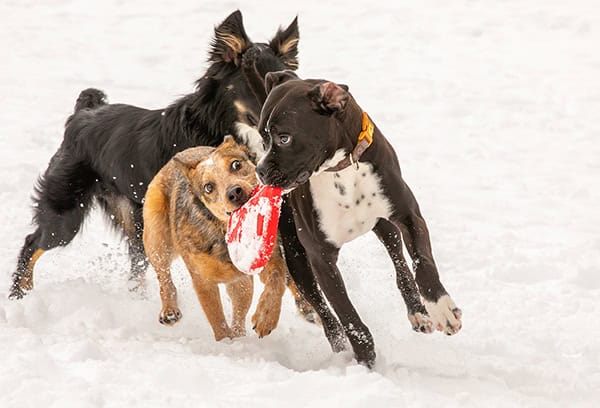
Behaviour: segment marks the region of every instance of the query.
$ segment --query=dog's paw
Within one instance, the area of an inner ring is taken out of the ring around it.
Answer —
[[[159,316],[159,322],[164,325],[172,325],[181,319],[182,315],[181,311],[176,307],[171,308],[166,308],[162,310]]]
[[[303,319],[310,323],[321,325],[320,319],[318,315],[312,306],[303,298],[296,297],[295,302],[298,312]]]
[[[270,334],[276,327],[279,319],[280,311],[280,307],[273,307],[267,306],[260,301],[255,313],[252,317],[253,329],[258,335],[260,339]]]
[[[427,314],[419,312],[409,313],[408,318],[411,324],[414,331],[424,333],[432,333],[434,330],[434,324],[430,317]]]
[[[142,299],[146,299],[146,284],[145,279],[141,278],[130,278],[128,281],[128,290],[133,294],[137,296]]]
[[[246,330],[245,326],[241,326],[237,327],[235,326],[231,328],[230,338],[237,338],[246,336]]]
[[[461,317],[462,319],[462,312],[455,304],[449,295],[443,295],[435,302],[424,301],[424,303],[430,317],[433,322],[433,326],[436,330],[441,331],[448,335],[452,335],[458,333],[462,327]]]
[[[16,300],[21,299],[25,296],[27,292],[17,285],[14,285],[10,290],[8,297],[9,300]]]

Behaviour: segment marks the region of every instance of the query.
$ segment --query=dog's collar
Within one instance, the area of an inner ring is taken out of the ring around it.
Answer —
[[[338,172],[354,164],[357,171],[358,169],[358,162],[361,156],[372,143],[373,141],[374,125],[367,113],[363,111],[362,114],[362,122],[361,131],[358,136],[358,141],[352,152],[334,166],[327,169],[324,171],[331,172]]]

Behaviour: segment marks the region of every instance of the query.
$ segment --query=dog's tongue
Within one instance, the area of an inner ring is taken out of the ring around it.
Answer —
[[[247,274],[256,274],[262,271],[269,260],[275,244],[282,198],[282,188],[264,185],[259,185],[254,191],[250,199],[230,216],[226,238],[230,257],[234,265],[241,271]]]

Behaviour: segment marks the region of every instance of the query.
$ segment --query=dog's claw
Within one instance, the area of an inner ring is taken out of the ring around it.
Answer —
[[[259,304],[255,313],[252,317],[253,329],[258,335],[260,339],[261,338],[268,336],[277,325],[279,316],[279,306],[275,307],[266,305],[261,301],[259,301]]]
[[[426,313],[417,312],[413,313],[409,313],[408,317],[414,331],[422,333],[429,333],[433,332],[433,323],[429,316]]]

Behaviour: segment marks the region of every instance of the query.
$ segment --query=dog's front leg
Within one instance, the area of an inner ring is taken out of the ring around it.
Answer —
[[[279,231],[285,255],[285,259],[289,273],[301,294],[309,303],[318,315],[323,327],[324,332],[328,340],[333,351],[338,352],[345,350],[345,333],[339,321],[330,309],[321,292],[315,279],[315,274],[308,262],[308,258],[305,250],[298,236],[292,209],[287,196],[284,196],[284,200],[282,204],[279,226]]]
[[[226,284],[226,290],[231,300],[233,312],[231,327],[234,337],[242,337],[246,335],[246,317],[252,303],[253,291],[253,276],[248,275],[244,275],[239,278]]]
[[[420,295],[416,285],[415,280],[407,264],[402,251],[402,242],[400,230],[392,223],[384,219],[380,219],[372,230],[381,242],[383,243],[394,265],[397,276],[397,286],[401,293],[407,307],[408,314],[408,318],[412,325],[413,330],[425,333],[431,333],[433,330],[433,323],[429,317],[425,307],[421,301]]]
[[[370,368],[374,365],[376,354],[375,354],[373,338],[368,328],[362,321],[348,297],[342,277],[336,265],[339,251],[339,249],[332,246],[322,246],[315,242],[311,251],[308,251],[309,261],[317,277],[320,286],[332,307],[339,318],[346,335],[353,349],[356,360]]]
[[[256,312],[252,317],[253,328],[259,336],[261,338],[270,334],[276,327],[280,316],[282,297],[285,290],[285,275],[286,271],[285,264],[278,246],[276,246],[271,259],[260,274],[260,278],[264,285],[264,289],[260,297]]]
[[[394,209],[391,219],[402,231],[402,236],[413,261],[413,269],[415,273],[415,279],[429,315],[436,329],[450,335],[457,333],[462,327],[461,319],[462,313],[451,298],[442,284],[440,280],[438,272],[432,253],[428,228],[422,216],[418,205],[414,196],[406,184],[400,180],[402,186],[392,198]]]

